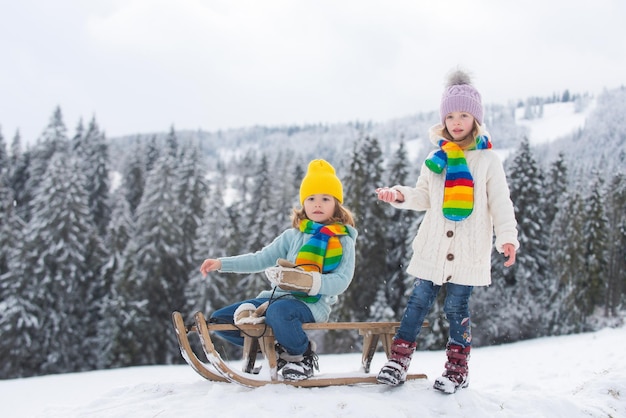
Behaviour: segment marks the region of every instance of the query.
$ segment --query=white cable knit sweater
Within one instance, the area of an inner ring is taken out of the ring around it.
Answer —
[[[406,271],[412,275],[439,285],[449,282],[463,285],[478,286],[488,286],[491,282],[491,250],[494,243],[494,231],[496,249],[501,253],[503,244],[510,243],[519,248],[514,210],[502,162],[494,151],[488,149],[465,151],[465,156],[474,181],[474,206],[472,214],[463,221],[457,222],[446,219],[443,215],[442,209],[444,189],[445,173],[435,174],[423,164],[415,187],[399,186],[392,187],[404,195],[405,201],[392,203],[394,207],[426,212],[412,245],[413,255]],[[438,138],[434,133],[438,126],[434,126],[431,130],[431,139],[436,145]],[[487,134],[484,130],[481,134]]]

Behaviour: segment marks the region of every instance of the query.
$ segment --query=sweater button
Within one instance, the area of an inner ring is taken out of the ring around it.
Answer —
[[[447,282],[451,281],[452,277],[453,276],[449,276],[446,278],[446,282]]]
[[[453,237],[454,233],[452,230],[450,230],[446,232],[447,237]]]
[[[454,255],[450,253],[451,254],[449,254],[446,256],[447,260],[451,261],[454,260]]]

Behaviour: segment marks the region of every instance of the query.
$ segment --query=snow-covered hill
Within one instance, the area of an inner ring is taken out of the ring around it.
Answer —
[[[543,116],[532,119],[524,119],[524,108],[520,108],[516,109],[516,124],[528,128],[528,138],[531,145],[535,145],[553,141],[571,134],[577,130],[584,128],[586,120],[596,107],[597,102],[594,98],[582,109],[578,109],[578,102],[561,102],[548,104],[543,107]]]
[[[546,338],[505,345],[473,349],[470,365],[471,383],[469,388],[448,396],[434,391],[431,386],[434,378],[443,370],[444,355],[442,351],[416,353],[410,371],[428,373],[429,380],[412,381],[397,389],[384,386],[342,387],[307,389],[275,385],[251,389],[224,383],[212,383],[202,379],[188,366],[152,366],[0,381],[0,403],[3,417],[85,418],[200,417],[266,418],[291,417],[473,417],[548,417],[552,418],[603,417],[626,417],[626,363],[623,358],[623,345],[626,340],[626,327],[586,334]],[[321,372],[355,371],[360,363],[360,354],[320,355]],[[381,366],[384,357],[380,352],[374,356],[373,372]]]

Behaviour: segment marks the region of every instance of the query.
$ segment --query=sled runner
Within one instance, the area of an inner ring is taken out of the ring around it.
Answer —
[[[318,387],[342,385],[377,384],[376,375],[369,374],[370,364],[380,340],[388,358],[392,340],[399,322],[355,322],[311,323],[302,325],[305,330],[357,330],[363,337],[363,348],[360,371],[346,374],[320,374],[305,380],[296,381],[284,380],[277,372],[274,336],[270,327],[265,324],[234,325],[208,323],[201,312],[196,313],[194,326],[185,326],[180,312],[173,312],[172,317],[182,356],[189,365],[204,378],[214,381],[237,383],[249,387],[257,387],[269,384],[284,384],[303,387]],[[226,330],[240,330],[244,339],[243,358],[244,362],[243,371],[236,370],[223,361],[216,349],[211,338],[211,332]],[[254,374],[256,357],[259,350],[263,353],[269,366],[270,380],[266,379]],[[188,337],[189,333],[197,333],[209,363],[202,362],[191,348]],[[427,378],[425,374],[409,374],[407,380]]]

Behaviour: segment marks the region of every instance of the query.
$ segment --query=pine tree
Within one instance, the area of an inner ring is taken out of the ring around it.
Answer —
[[[550,335],[558,335],[584,331],[587,315],[579,302],[583,299],[588,278],[585,269],[586,260],[585,258],[586,238],[584,234],[585,215],[582,198],[578,192],[572,194],[566,193],[562,194],[558,200],[560,209],[556,214],[550,230],[550,263],[552,267],[552,276],[549,281],[553,292],[553,297],[549,304],[550,313],[545,317],[550,324]]]
[[[35,375],[38,371],[40,358],[32,353],[42,349],[40,342],[37,338],[40,311],[33,301],[31,281],[21,274],[22,265],[18,262],[22,247],[24,225],[13,209],[13,203],[10,199],[10,190],[0,188],[0,195],[2,206],[0,210],[0,242],[2,243],[3,271],[0,275],[0,332],[0,357],[11,360],[0,362],[0,379],[8,379]]]
[[[26,178],[23,191],[20,196],[24,206],[20,212],[23,219],[28,222],[30,219],[32,207],[31,202],[35,196],[34,194],[40,183],[43,179],[49,163],[55,153],[66,153],[68,149],[69,143],[66,126],[63,121],[62,113],[60,107],[57,107],[53,113],[47,126],[38,141],[37,145],[32,151],[29,156],[28,174],[21,176]]]
[[[387,253],[383,249],[388,248],[385,231],[388,221],[383,205],[380,205],[375,197],[374,190],[382,184],[383,162],[382,153],[377,138],[366,136],[355,144],[350,165],[350,170],[344,181],[344,200],[346,204],[353,212],[360,236],[357,240],[355,273],[352,283],[344,295],[340,314],[343,320],[350,320],[363,321],[370,319],[370,308],[374,303],[377,293],[389,274],[386,261]]]
[[[93,334],[93,325],[97,319],[95,310],[99,304],[97,288],[100,284],[100,272],[105,259],[105,252],[92,223],[87,204],[87,194],[84,188],[85,180],[75,161],[62,152],[56,152],[53,156],[48,169],[35,192],[32,217],[26,228],[20,261],[21,265],[19,273],[33,280],[28,285],[29,302],[38,307],[39,322],[36,337],[42,345],[37,353],[32,353],[39,361],[39,368],[28,372],[53,373],[85,370],[93,367],[85,360],[84,353],[90,353]]]
[[[564,155],[561,151],[558,156],[557,160],[551,165],[549,175],[545,182],[545,210],[546,224],[550,225],[554,219],[559,208],[559,206],[557,206],[558,198],[569,190],[568,174],[566,164],[564,159]]]
[[[99,233],[104,238],[107,226],[111,217],[110,198],[110,182],[109,178],[110,166],[108,147],[104,134],[100,130],[94,117],[88,127],[87,131],[83,133],[82,127],[78,129],[73,141],[74,151],[81,163],[81,167],[85,174],[86,178],[86,188],[89,195],[89,208]]]
[[[144,191],[147,168],[142,158],[142,148],[139,144],[135,144],[133,152],[130,153],[124,163],[122,171],[122,189],[124,190],[125,196],[129,204],[130,213],[134,216],[136,209],[140,202]]]
[[[606,199],[606,203],[608,219],[608,244],[607,289],[607,300],[605,312],[605,316],[618,317],[622,298],[626,290],[626,214],[624,210],[626,207],[626,178],[623,173],[619,172],[614,175],[610,182]]]
[[[197,263],[190,272],[190,280],[185,292],[187,301],[187,310],[192,312],[201,311],[207,314],[226,305],[233,303],[240,298],[236,289],[236,282],[230,279],[237,278],[237,275],[217,272],[213,272],[205,278],[199,273],[199,266],[205,258],[217,258],[236,254],[227,252],[232,233],[229,216],[223,200],[221,182],[214,182],[207,197],[207,212],[212,215],[203,218],[198,230],[195,245],[196,250],[194,256]]]
[[[408,299],[406,293],[408,288],[407,284],[412,282],[413,278],[406,273],[406,268],[411,256],[411,243],[416,234],[415,223],[418,215],[415,211],[405,210],[398,210],[386,204],[382,205],[388,210],[390,220],[387,229],[387,238],[388,246],[387,263],[390,273],[386,286],[386,295],[388,303],[398,319],[402,317]],[[402,140],[392,158],[388,172],[386,185],[408,185],[409,167],[404,141]]]
[[[0,127],[0,175],[2,172],[6,172],[5,175],[8,174],[8,169],[10,165],[10,160],[7,149],[7,145],[1,130],[1,124]]]
[[[596,172],[590,195],[586,200],[586,206],[585,211],[587,214],[586,222],[583,226],[587,244],[584,253],[586,257],[586,272],[588,280],[586,286],[585,297],[579,301],[583,306],[584,311],[588,315],[592,314],[596,307],[605,307],[606,303],[606,282],[608,259],[608,221],[605,202],[603,192],[603,181],[601,176]]]
[[[123,255],[117,260],[119,264],[115,267],[111,292],[104,300],[102,308],[103,315],[99,324],[101,346],[97,356],[99,368],[122,367],[140,365],[153,364],[154,360],[144,353],[144,339],[148,339],[153,330],[147,299],[142,288],[143,284],[137,276],[136,260],[133,256],[138,252],[138,243],[132,238],[124,247]]]
[[[13,192],[14,203],[16,208],[16,214],[23,219],[27,219],[28,215],[28,203],[30,198],[30,194],[26,186],[29,182],[31,161],[30,156],[30,152],[21,152],[21,138],[18,131],[14,137],[11,146],[11,157],[9,167],[9,185]]]
[[[136,218],[136,235],[127,248],[122,276],[116,278],[116,287],[121,298],[140,314],[146,313],[148,317],[138,318],[126,327],[119,328],[124,334],[129,335],[141,342],[142,352],[126,354],[131,364],[167,364],[178,358],[178,348],[170,333],[169,318],[172,311],[184,309],[184,290],[187,279],[186,263],[181,258],[183,251],[183,230],[179,222],[180,210],[176,192],[176,161],[168,154],[163,154],[149,173],[143,198],[137,209]],[[143,325],[141,320],[150,320],[150,326],[137,329]],[[114,350],[119,352],[124,349],[120,347]],[[120,341],[128,341],[128,337]]]
[[[199,153],[197,149],[189,147],[184,149],[180,157],[180,163],[177,173],[177,183],[175,186],[177,196],[178,206],[180,213],[178,221],[182,228],[183,234],[182,250],[181,257],[184,262],[184,269],[189,272],[196,264],[193,257],[196,253],[195,243],[197,231],[202,219],[205,215],[206,197],[208,186],[204,178],[206,172],[201,165]]]
[[[147,144],[145,148],[144,152],[146,159],[145,164],[146,172],[150,172],[154,167],[156,163],[160,156],[159,146],[157,143],[157,138],[154,134]]]
[[[508,182],[518,224],[518,236],[520,247],[515,264],[508,268],[503,267],[504,258],[494,249],[492,259],[492,286],[488,289],[476,289],[472,303],[474,311],[473,323],[480,326],[474,334],[476,339],[496,343],[515,341],[541,335],[543,323],[541,319],[545,313],[546,306],[551,297],[549,284],[546,279],[547,267],[547,243],[545,225],[543,175],[530,149],[528,139],[524,137],[508,168]]]
[[[251,252],[260,250],[271,242],[276,238],[275,229],[275,215],[274,200],[272,192],[273,188],[272,180],[275,176],[270,172],[267,155],[263,154],[257,167],[254,177],[254,184],[251,191],[250,204],[250,215],[247,220],[246,234],[248,237]],[[263,276],[259,274],[254,273],[244,277],[238,284],[242,294],[247,295],[251,297],[255,296],[262,290],[267,288],[267,283]]]

